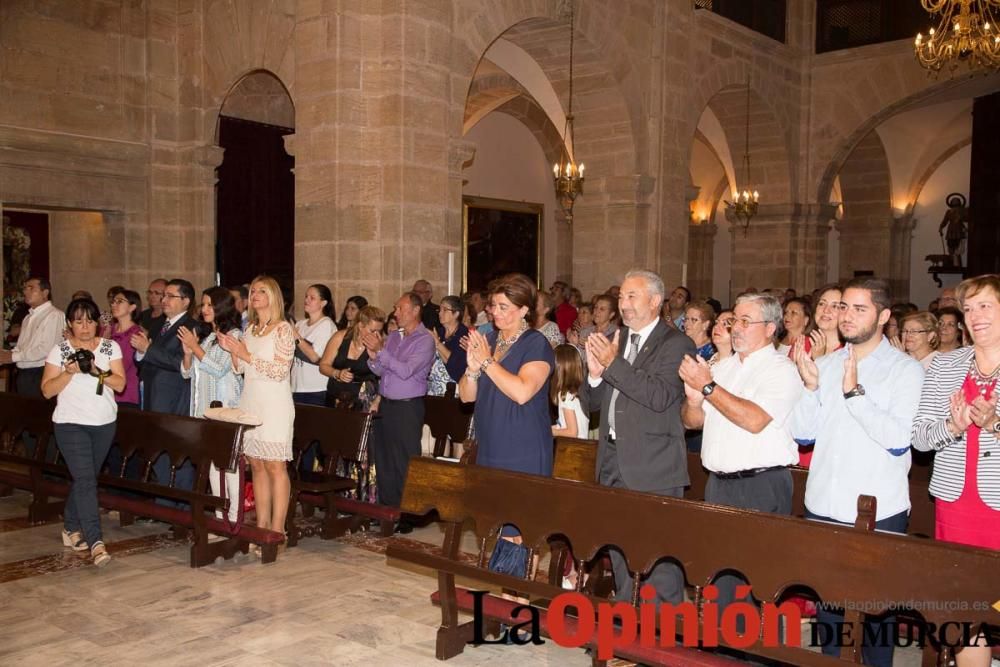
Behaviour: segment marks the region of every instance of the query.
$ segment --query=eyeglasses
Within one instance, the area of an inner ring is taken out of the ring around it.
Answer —
[[[184,298],[180,295],[167,293],[164,293],[163,298],[164,299],[179,299]]]
[[[119,297],[115,297],[111,302],[113,304],[125,304],[129,303],[128,299],[123,298]]]
[[[742,318],[734,320],[734,326],[744,329],[748,329],[752,325],[766,323],[766,321],[753,321],[746,318]]]
[[[900,331],[902,336],[913,335],[931,332],[935,330],[927,330],[923,329],[917,330],[904,330]]]
[[[954,323],[941,323],[938,325],[938,329],[956,329],[961,328],[961,325]]]

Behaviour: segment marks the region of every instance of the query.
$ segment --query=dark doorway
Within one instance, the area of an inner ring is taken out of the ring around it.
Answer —
[[[292,290],[294,277],[294,158],[285,152],[283,139],[285,135],[294,133],[293,129],[220,115],[219,143],[225,150],[223,162],[218,168],[217,201],[216,264],[223,285],[230,286],[247,283],[257,275],[265,273],[274,277],[285,290]]]
[[[463,290],[484,290],[491,280],[508,273],[523,273],[537,283],[540,270],[541,224],[543,213],[543,205],[528,203],[466,196],[464,200],[465,234],[465,265]]]
[[[969,201],[970,217],[968,244],[967,277],[1000,271],[1000,212],[1000,171],[995,158],[996,152],[1000,146],[1000,92],[976,99],[973,106],[973,120],[970,189]]]

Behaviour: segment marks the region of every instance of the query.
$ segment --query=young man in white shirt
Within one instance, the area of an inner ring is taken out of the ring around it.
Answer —
[[[807,518],[853,525],[856,518],[858,495],[871,495],[877,499],[876,529],[905,534],[910,506],[908,475],[910,464],[910,429],[917,412],[924,374],[919,362],[891,345],[881,331],[889,318],[891,301],[886,281],[870,278],[860,278],[850,281],[843,291],[839,330],[847,346],[814,362],[799,341],[792,350],[806,392],[793,414],[792,427],[794,437],[816,441],[806,486],[805,501]],[[893,653],[891,642],[888,646],[863,646],[864,664],[890,667]],[[818,614],[819,621],[830,627],[843,616],[821,609]],[[838,646],[823,646],[825,655],[839,656]],[[882,621],[895,630],[892,618]]]

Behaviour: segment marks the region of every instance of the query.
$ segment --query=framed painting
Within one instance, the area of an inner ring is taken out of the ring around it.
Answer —
[[[523,273],[538,284],[540,273],[541,236],[544,207],[540,204],[468,196],[463,198],[463,238],[464,254],[462,290],[485,289],[490,281],[504,274],[515,272]]]

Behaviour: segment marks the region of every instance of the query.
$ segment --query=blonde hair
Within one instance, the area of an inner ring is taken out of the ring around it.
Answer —
[[[285,310],[284,301],[280,287],[275,279],[267,275],[259,275],[252,280],[250,284],[251,297],[254,286],[259,284],[268,295],[270,307],[270,312],[269,323],[273,324],[280,322],[285,321]],[[260,324],[257,311],[253,308],[249,308],[249,323],[253,326]]]
[[[985,274],[964,280],[955,289],[956,297],[960,304],[964,307],[966,299],[976,295],[984,289],[988,289],[992,291],[995,298],[1000,302],[1000,275],[996,274]]]
[[[938,318],[933,314],[927,311],[921,311],[910,313],[898,320],[898,327],[901,335],[906,322],[915,322],[923,329],[929,331],[929,335],[930,339],[929,343],[932,350],[938,349],[940,342],[938,331]]]
[[[382,310],[374,306],[369,305],[360,309],[346,336],[356,343],[360,340],[360,333],[363,327],[372,322],[378,322],[384,325],[386,321],[386,315]]]

